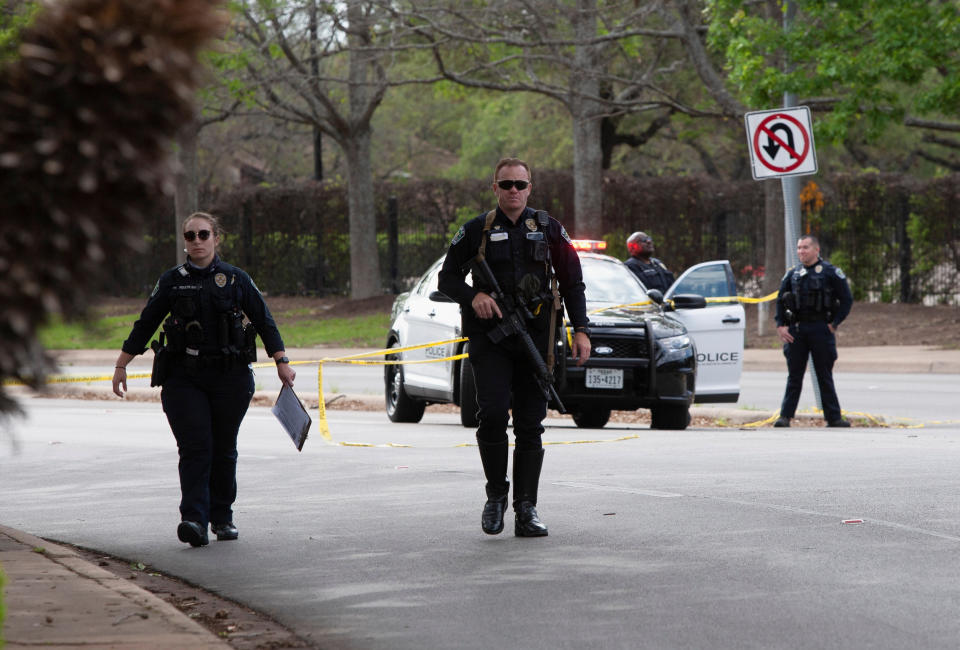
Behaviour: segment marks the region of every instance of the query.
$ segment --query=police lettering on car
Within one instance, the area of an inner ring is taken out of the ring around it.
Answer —
[[[462,330],[469,339],[469,356],[477,386],[478,420],[477,440],[486,481],[486,500],[480,520],[484,533],[497,534],[503,530],[503,519],[509,493],[507,424],[511,407],[516,445],[513,458],[515,535],[526,537],[545,536],[548,531],[536,512],[538,485],[543,461],[542,424],[548,403],[542,387],[552,369],[553,340],[562,321],[562,298],[575,330],[572,353],[581,365],[590,355],[584,287],[579,259],[565,230],[554,218],[526,206],[531,189],[529,166],[516,157],[499,160],[494,173],[493,189],[498,207],[467,222],[454,236],[439,274],[438,289],[461,305]],[[473,269],[473,287],[465,282],[466,275]],[[524,340],[536,348],[532,352]]]
[[[126,365],[136,356],[146,351],[148,340],[163,322],[163,329],[151,346],[155,354],[151,386],[162,386],[161,401],[178,446],[181,495],[178,539],[195,547],[208,544],[207,525],[220,541],[238,539],[238,530],[234,524],[232,506],[236,497],[237,433],[255,389],[250,364],[256,360],[256,337],[259,333],[268,354],[276,360],[278,376],[284,385],[292,386],[296,375],[285,355],[283,341],[260,291],[246,272],[222,261],[215,252],[221,232],[216,218],[206,213],[193,213],[182,225],[188,261],[162,274],[117,357],[112,390],[122,398],[127,390]]]
[[[776,427],[789,427],[796,410],[808,357],[812,358],[820,392],[825,420],[830,427],[850,427],[849,421],[843,419],[832,376],[833,365],[837,357],[835,331],[850,312],[853,300],[846,277],[841,270],[820,258],[819,240],[811,234],[799,238],[797,249],[799,264],[785,273],[778,294],[776,316],[778,336],[784,344],[783,349],[788,365],[788,380]]]

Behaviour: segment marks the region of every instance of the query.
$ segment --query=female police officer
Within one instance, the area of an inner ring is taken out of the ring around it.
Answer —
[[[152,385],[162,385],[161,401],[178,446],[181,493],[179,539],[195,547],[208,544],[207,523],[219,540],[235,540],[239,534],[232,521],[232,505],[236,497],[237,434],[255,389],[250,364],[256,357],[255,333],[259,334],[269,355],[276,361],[278,376],[284,384],[292,387],[296,374],[289,364],[281,336],[259,290],[246,272],[222,261],[216,253],[220,232],[216,218],[200,211],[187,218],[181,227],[188,251],[187,262],[162,274],[117,358],[112,390],[122,398],[127,389],[126,366],[137,355],[146,351],[146,343],[166,316],[164,329],[154,347],[156,355]],[[244,327],[244,315],[251,321]]]

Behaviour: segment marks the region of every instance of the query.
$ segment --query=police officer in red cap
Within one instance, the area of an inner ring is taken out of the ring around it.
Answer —
[[[624,262],[641,281],[648,290],[656,289],[664,293],[673,283],[675,279],[673,273],[669,271],[662,261],[652,256],[654,251],[654,243],[652,237],[641,231],[633,233],[627,240],[627,247],[631,257]]]

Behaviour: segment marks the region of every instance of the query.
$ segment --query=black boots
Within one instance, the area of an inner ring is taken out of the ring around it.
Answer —
[[[478,441],[484,473],[487,480],[486,487],[487,501],[484,506],[481,521],[482,528],[485,533],[493,535],[501,533],[504,527],[504,516],[510,484],[507,478],[508,450],[508,444],[505,439],[502,443],[489,443]]]
[[[178,525],[177,532],[179,540],[185,543],[189,543],[193,547],[206,546],[209,542],[206,528],[193,521],[184,520]]]
[[[233,540],[238,539],[238,530],[232,522],[226,522],[228,523],[218,524],[211,523],[211,530],[217,537],[218,541]]]
[[[534,451],[514,451],[514,465],[513,469],[514,485],[515,535],[522,537],[536,537],[548,535],[548,529],[539,519],[536,509],[538,486],[544,452],[542,449]],[[506,477],[508,458],[508,442],[490,443],[478,441],[482,464],[487,481],[486,486],[487,501],[484,506],[481,519],[482,528],[485,533],[493,535],[501,533],[504,528],[504,517],[510,485]]]
[[[515,535],[521,537],[536,537],[548,535],[548,529],[539,519],[536,509],[538,485],[544,453],[543,448],[535,451],[514,451],[514,465],[513,469],[514,485]]]

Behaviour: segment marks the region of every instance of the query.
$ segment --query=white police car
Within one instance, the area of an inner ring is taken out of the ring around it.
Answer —
[[[641,282],[620,260],[604,255],[581,251],[592,347],[591,359],[579,368],[569,356],[569,338],[561,336],[557,343],[556,387],[561,400],[579,427],[604,427],[612,410],[651,409],[653,428],[684,429],[689,422],[689,407],[692,402],[737,402],[742,368],[745,311],[736,299],[736,285],[729,261],[702,262],[686,270],[668,290],[661,305],[657,291],[648,295]],[[454,403],[460,406],[463,426],[477,426],[475,384],[469,360],[443,360],[467,350],[467,342],[431,346],[400,353],[402,360],[421,362],[385,366],[385,398],[387,415],[393,422],[418,422],[429,403]],[[460,338],[460,307],[435,291],[442,257],[428,269],[412,289],[395,300],[387,347],[407,347]],[[575,242],[581,250],[596,250],[596,242]]]

